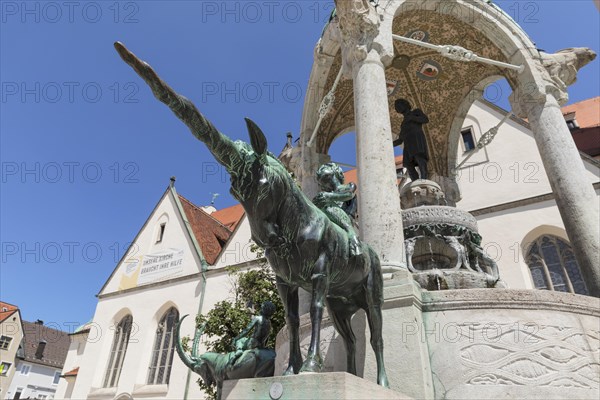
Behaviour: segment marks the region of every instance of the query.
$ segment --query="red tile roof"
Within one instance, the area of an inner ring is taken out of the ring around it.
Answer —
[[[589,99],[566,106],[561,109],[564,116],[575,113],[574,117],[580,128],[570,130],[576,145],[579,150],[593,157],[600,157],[600,97]]]
[[[70,340],[67,332],[65,332],[51,328],[40,323],[35,323],[23,321],[24,336],[23,347],[24,354],[23,359],[30,362],[41,364],[58,368],[62,368],[64,364],[70,344]],[[46,343],[41,359],[36,354],[41,341],[45,341]]]
[[[576,113],[575,117],[581,129],[600,126],[600,97],[596,97],[585,100],[562,107],[562,111],[563,115],[569,114],[573,112]]]
[[[184,197],[179,194],[179,198],[190,225],[206,261],[211,265],[215,263],[219,254],[232,233],[226,226]]]
[[[357,169],[353,169],[344,173],[345,179],[345,183],[351,183],[349,182],[355,183],[359,187],[357,173]],[[397,169],[401,167],[402,167],[403,159],[403,157],[404,156],[400,155],[395,157],[395,161],[396,167]]]
[[[63,377],[75,377],[78,375],[79,367],[77,367],[67,372],[60,376]]]
[[[0,301],[0,323],[2,322],[15,313],[18,309],[18,307],[14,305]]]
[[[237,226],[245,212],[241,204],[236,204],[236,205],[216,211],[210,215],[219,221],[229,229],[233,232]]]

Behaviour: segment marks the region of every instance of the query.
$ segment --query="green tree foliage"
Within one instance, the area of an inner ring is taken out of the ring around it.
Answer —
[[[252,249],[259,259],[259,268],[245,271],[241,271],[234,267],[227,267],[232,283],[232,289],[233,299],[220,301],[208,313],[196,316],[197,327],[205,323],[203,343],[210,352],[227,353],[235,350],[233,339],[248,325],[252,316],[260,313],[261,304],[265,301],[270,301],[276,306],[276,312],[271,318],[272,328],[267,347],[275,348],[275,340],[277,334],[285,324],[284,310],[277,291],[274,274],[264,258],[264,251],[256,245]],[[215,398],[216,393],[215,388],[206,386],[200,378],[197,383],[211,398]]]

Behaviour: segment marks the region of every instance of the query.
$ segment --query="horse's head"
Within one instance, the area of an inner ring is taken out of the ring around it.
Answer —
[[[246,118],[246,123],[251,143],[236,140],[235,145],[239,155],[239,162],[227,169],[231,175],[231,194],[243,204],[247,211],[253,214],[252,210],[257,211],[259,206],[262,210],[272,209],[285,196],[292,178],[280,161],[271,153],[267,149],[267,140],[260,128],[251,120]]]

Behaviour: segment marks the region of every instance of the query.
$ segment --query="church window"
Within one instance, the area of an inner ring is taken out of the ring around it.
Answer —
[[[157,238],[156,243],[158,243],[162,242],[165,230],[166,224],[167,223],[162,223],[159,228]]]
[[[133,320],[131,315],[127,315],[121,319],[115,330],[115,333],[111,350],[109,362],[104,382],[104,387],[113,387],[117,386],[127,348],[132,327]]]
[[[533,242],[528,251],[526,257],[526,261],[529,267],[535,288],[542,289],[574,293],[587,295],[588,291],[573,252],[572,248],[568,242],[552,235],[542,235]]]
[[[152,360],[149,369],[148,380],[148,384],[168,384],[175,350],[174,335],[175,327],[179,319],[179,314],[177,310],[172,307],[162,317],[157,327],[152,355]]]

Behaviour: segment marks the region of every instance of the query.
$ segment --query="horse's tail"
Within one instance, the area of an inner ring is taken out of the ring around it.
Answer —
[[[197,352],[198,343],[197,342],[202,332],[201,330],[203,327],[198,328],[195,336],[191,355],[189,355],[184,351],[183,346],[180,339],[180,327],[183,321],[188,315],[185,315],[180,319],[176,325],[175,330],[175,344],[176,350],[180,358],[185,365],[192,370],[196,370],[199,358]]]

